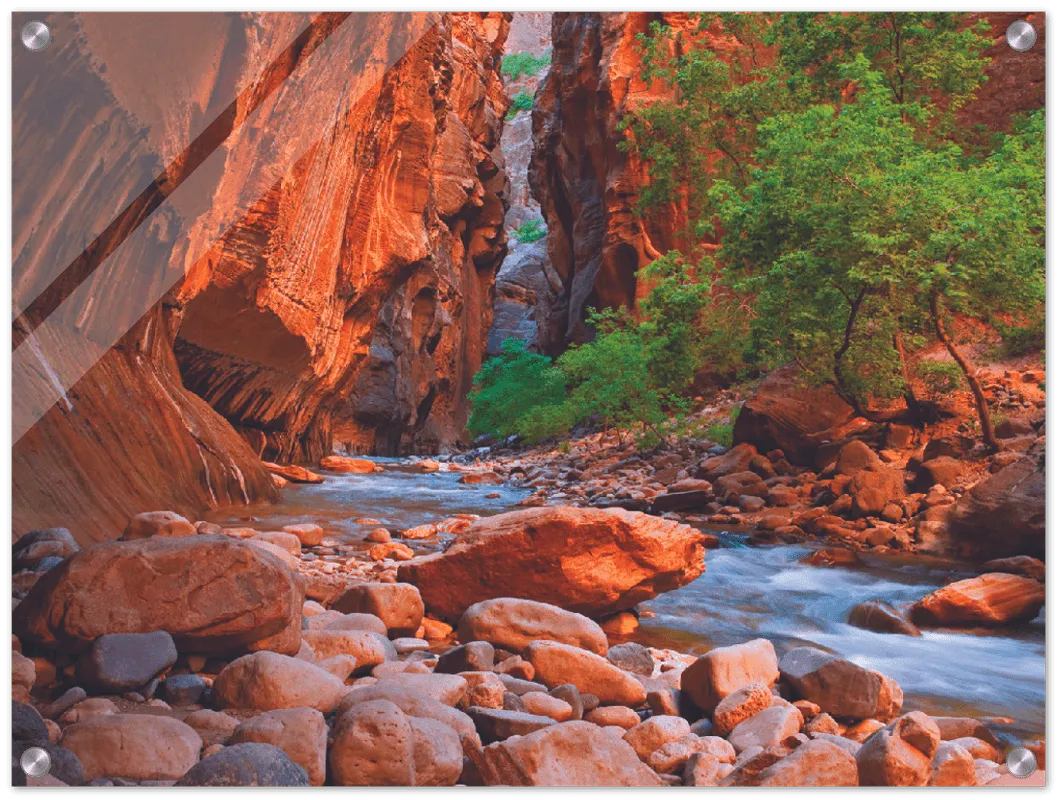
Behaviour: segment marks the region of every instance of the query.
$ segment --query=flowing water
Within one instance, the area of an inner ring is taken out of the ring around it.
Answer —
[[[869,632],[844,623],[850,609],[860,602],[878,598],[902,610],[938,586],[972,574],[967,565],[909,556],[862,554],[862,564],[845,567],[818,567],[799,563],[814,548],[811,544],[747,547],[741,534],[720,532],[721,548],[707,552],[705,574],[691,584],[642,604],[641,628],[632,638],[644,644],[695,653],[761,636],[770,639],[781,653],[789,647],[811,643],[894,678],[904,690],[906,711],[917,708],[935,714],[1011,718],[994,728],[1013,737],[1043,736],[1045,723],[1044,612],[1030,624],[999,630],[927,630],[919,637]],[[388,471],[369,475],[326,474],[325,484],[287,486],[280,504],[239,509],[238,516],[214,515],[215,522],[252,524],[263,531],[306,520],[322,524],[332,540],[356,543],[377,523],[397,531],[460,513],[494,514],[513,509],[528,492],[509,486],[465,486],[456,482],[460,474],[443,471],[425,474],[400,473],[396,460],[377,459]],[[417,551],[432,545],[413,541]]]

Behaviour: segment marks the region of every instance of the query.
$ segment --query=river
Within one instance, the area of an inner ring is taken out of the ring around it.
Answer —
[[[968,565],[910,556],[863,554],[860,565],[837,567],[808,566],[799,562],[814,545],[747,546],[740,532],[717,530],[722,546],[707,553],[705,574],[691,584],[641,604],[641,628],[630,638],[647,645],[694,653],[760,636],[770,639],[780,652],[800,644],[814,644],[895,679],[904,691],[905,707],[942,715],[1011,718],[1010,723],[990,723],[999,736],[1014,740],[1045,735],[1045,639],[1044,610],[1033,623],[1001,630],[927,630],[919,637],[869,632],[844,623],[850,608],[864,600],[879,599],[901,609],[950,580],[972,575]],[[221,511],[210,516],[213,521],[274,530],[291,523],[312,521],[323,525],[330,540],[357,544],[376,523],[397,531],[460,513],[489,515],[511,510],[529,492],[510,486],[467,486],[457,483],[458,474],[444,471],[424,474],[400,472],[395,459],[374,459],[388,469],[383,474],[355,475],[327,473],[324,484],[284,487],[280,504],[240,508],[236,516]],[[408,542],[419,552],[438,545],[434,543]]]

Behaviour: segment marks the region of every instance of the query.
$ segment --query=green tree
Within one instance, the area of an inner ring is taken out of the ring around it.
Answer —
[[[996,447],[988,406],[974,371],[947,331],[951,311],[983,316],[1001,309],[1028,308],[1043,301],[1043,117],[1036,113],[985,162],[971,163],[957,145],[934,146],[917,136],[917,122],[928,112],[919,104],[897,103],[885,76],[861,55],[845,69],[856,87],[854,98],[840,108],[820,104],[798,113],[780,114],[760,125],[755,178],[743,191],[719,181],[711,191],[726,233],[720,255],[731,283],[754,298],[753,347],[769,362],[792,358],[818,380],[827,380],[863,414],[867,395],[890,397],[908,393],[907,376],[898,345],[902,333],[920,334],[927,326],[959,365],[974,396],[985,442]]]

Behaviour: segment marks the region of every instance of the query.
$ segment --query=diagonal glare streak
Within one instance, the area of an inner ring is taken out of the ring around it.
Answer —
[[[351,14],[345,13],[320,13],[261,73],[257,81],[243,89],[219,115],[133,200],[109,224],[15,319],[12,345],[13,351],[88,278],[92,275],[107,258],[219,147],[289,78],[299,64],[304,63]]]
[[[389,69],[436,25],[436,13],[392,13],[352,14],[319,40],[311,54],[302,57],[281,86],[275,87],[253,111],[247,111],[225,141],[198,160],[198,168],[186,173],[148,218],[140,221],[44,320],[38,320],[13,353],[13,439],[15,443],[61,399],[63,413],[77,413],[66,392],[166,294],[268,190],[278,183],[311,148],[332,135],[336,125],[373,89],[380,86]],[[218,191],[221,185],[237,191],[234,197]]]

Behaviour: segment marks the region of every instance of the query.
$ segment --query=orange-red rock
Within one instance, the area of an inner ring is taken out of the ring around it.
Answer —
[[[1032,579],[1006,573],[989,573],[952,583],[933,592],[916,603],[911,612],[913,621],[921,625],[1000,625],[1031,620],[1037,615],[1045,601],[1044,585]]]
[[[704,571],[704,551],[698,531],[679,523],[621,509],[596,509],[554,506],[520,510],[475,521],[449,549],[399,566],[398,579],[418,586],[428,610],[453,621],[475,602],[498,597],[519,597],[547,603],[594,617],[632,607],[637,603],[690,582]]]
[[[199,536],[179,538],[152,538],[126,542],[108,542],[81,551],[45,574],[15,611],[13,624],[20,637],[48,647],[72,651],[82,650],[106,633],[144,633],[160,630],[169,632],[181,652],[228,654],[244,653],[258,641],[273,638],[272,647],[280,652],[296,653],[300,644],[301,612],[304,599],[300,581],[278,557],[227,536]]]

